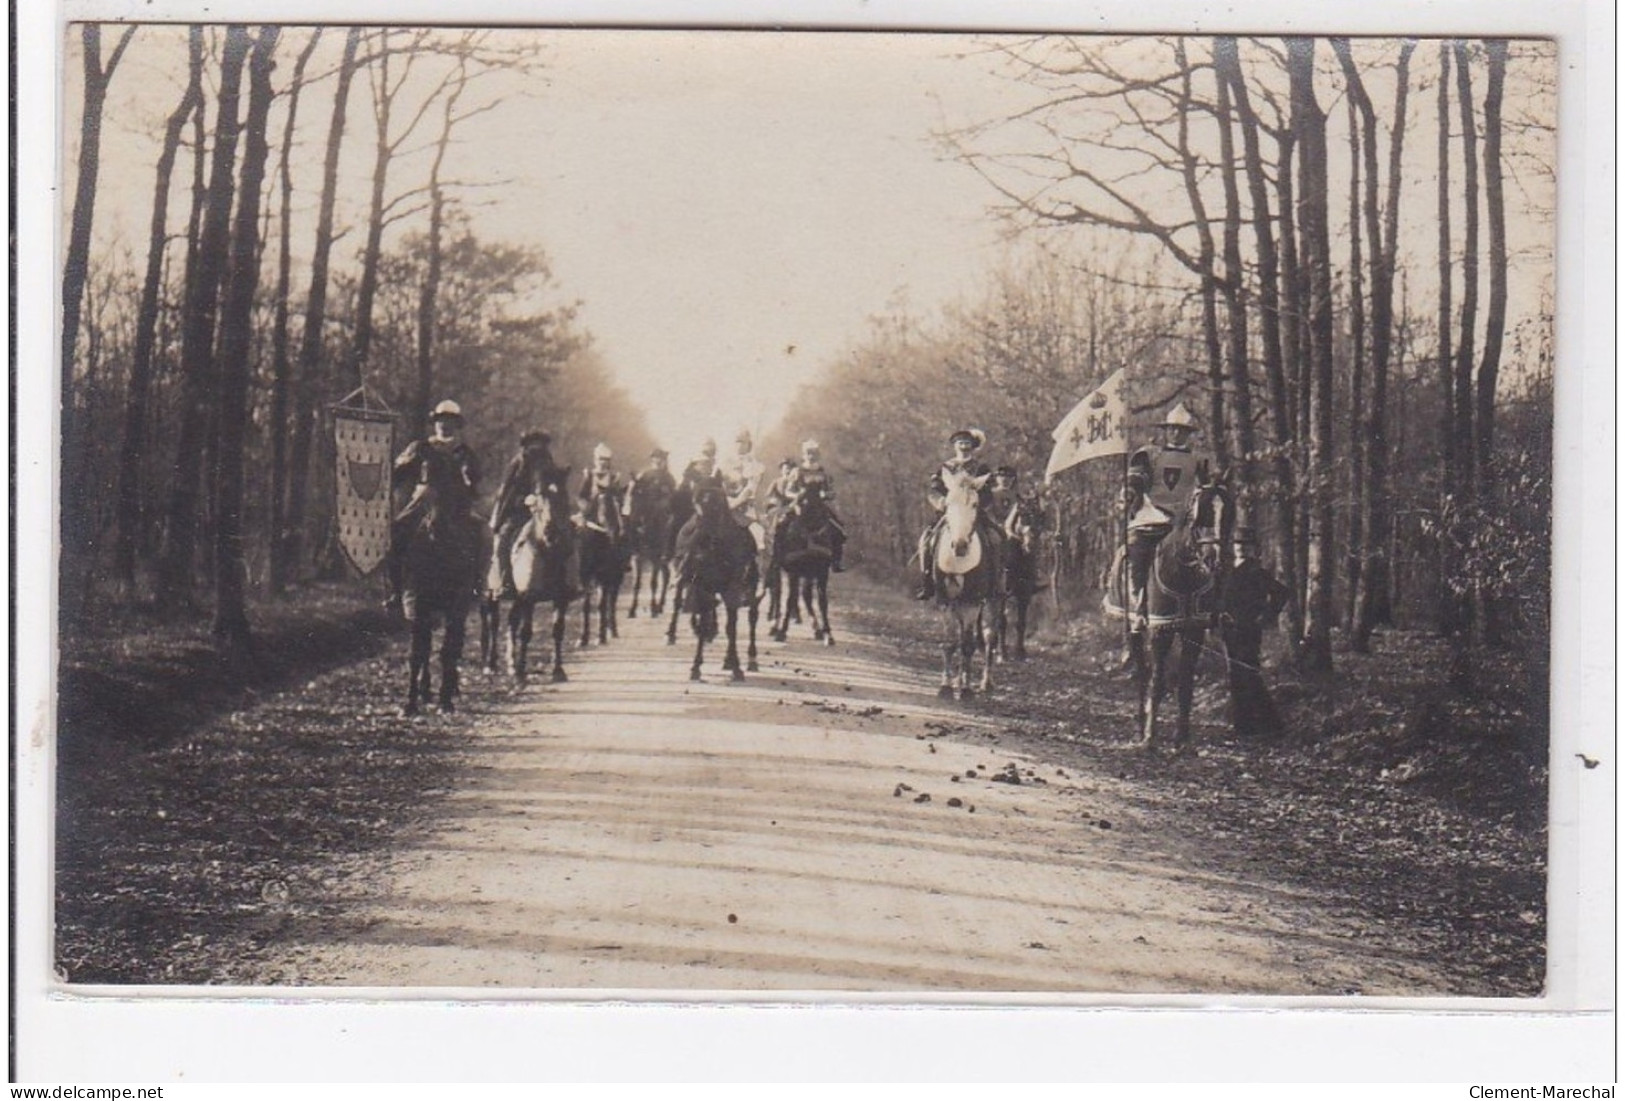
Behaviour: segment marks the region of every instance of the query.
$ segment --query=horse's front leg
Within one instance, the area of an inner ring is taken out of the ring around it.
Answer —
[[[1014,650],[1014,657],[1018,660],[1025,660],[1027,656],[1025,645],[1030,597],[1017,597],[1016,602],[1016,640]]]
[[[677,638],[683,605],[687,599],[687,583],[680,572],[673,578],[670,593],[670,616],[666,634],[667,645],[675,645]]]
[[[420,702],[427,702],[431,690],[429,664],[432,641],[431,634],[432,624],[420,610],[411,622],[411,638],[409,650],[409,688],[407,700],[403,708],[403,715],[414,715],[418,713]]]
[[[733,681],[742,681],[746,678],[741,665],[738,649],[738,632],[739,606],[738,602],[730,600],[726,602],[726,626],[727,650],[723,668],[731,671]]]
[[[1149,681],[1145,693],[1144,725],[1141,744],[1147,747],[1153,746],[1155,739],[1155,731],[1161,700],[1166,688],[1167,668],[1173,644],[1173,631],[1153,632],[1148,642],[1150,657]]]
[[[631,588],[632,597],[627,615],[628,620],[636,619],[638,603],[641,596],[641,589],[644,559],[641,554],[634,554],[632,562],[633,570],[633,584]]]
[[[943,668],[941,681],[938,692],[939,698],[950,699],[954,697],[955,687],[953,662],[954,656],[959,648],[958,628],[952,611],[945,613],[945,636],[942,644]]]
[[[591,621],[595,587],[591,581],[584,578],[582,584],[584,591],[582,598],[582,626],[580,640],[580,645],[583,649],[590,645],[591,637]]]
[[[528,647],[532,633],[532,605],[530,596],[521,595],[513,604],[509,617],[509,673],[515,684],[521,686],[526,682]]]
[[[817,596],[819,607],[819,613],[822,624],[825,645],[832,648],[835,644],[829,613],[828,586],[828,571],[820,573],[817,582]]]
[[[983,653],[982,672],[980,690],[984,693],[991,692],[994,686],[992,673],[993,667],[993,650],[995,625],[991,619],[979,617],[977,626],[980,630]]]
[[[551,673],[551,680],[556,683],[568,681],[563,662],[564,638],[567,630],[568,608],[568,601],[555,601],[552,630],[553,652],[553,665]]]
[[[460,693],[459,663],[466,640],[467,607],[446,613],[441,645],[441,683],[438,700],[438,705],[442,711],[449,712],[455,710],[455,699]]]

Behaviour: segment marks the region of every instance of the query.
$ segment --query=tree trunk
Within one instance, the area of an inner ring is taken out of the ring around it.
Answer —
[[[1492,462],[1496,391],[1507,316],[1508,264],[1502,145],[1502,103],[1508,45],[1505,40],[1487,40],[1488,84],[1485,105],[1484,168],[1489,240],[1489,296],[1484,349],[1477,382],[1476,443],[1480,476],[1486,478]]]
[[[1408,40],[1402,44],[1396,72],[1396,96],[1389,154],[1387,201],[1382,226],[1378,224],[1375,114],[1352,60],[1344,66],[1363,113],[1366,137],[1366,221],[1372,256],[1371,323],[1372,378],[1365,436],[1367,451],[1367,481],[1362,526],[1367,540],[1356,597],[1352,645],[1355,652],[1367,653],[1374,625],[1391,620],[1388,548],[1392,539],[1392,515],[1387,486],[1388,460],[1388,385],[1393,346],[1393,304],[1403,144],[1405,131],[1410,57],[1416,43]]]
[[[239,130],[238,107],[242,70],[249,46],[249,32],[239,25],[228,28],[222,58],[214,148],[194,267],[189,273],[182,332],[181,379],[182,424],[177,446],[168,512],[168,539],[160,564],[158,582],[159,603],[171,607],[190,600],[200,499],[201,464],[205,430],[213,426],[213,403],[208,400],[215,365],[214,344],[220,288],[227,267],[234,185],[233,176]]]
[[[1198,233],[1199,247],[1198,258],[1204,341],[1208,366],[1209,421],[1207,436],[1215,451],[1216,462],[1222,467],[1229,463],[1224,398],[1224,375],[1223,346],[1219,331],[1217,312],[1218,277],[1216,271],[1216,251],[1211,228],[1200,190],[1197,159],[1189,144],[1189,121],[1194,101],[1183,38],[1176,40],[1176,59],[1182,74],[1182,99],[1178,108],[1178,144],[1185,187]]]
[[[271,454],[268,491],[268,531],[266,587],[274,595],[285,590],[288,571],[287,536],[284,528],[289,434],[288,415],[291,365],[288,334],[290,306],[292,189],[291,154],[306,66],[320,40],[323,28],[315,28],[297,59],[289,90],[288,112],[281,143],[278,272],[274,301],[274,316],[272,338],[272,374],[269,419]]]
[[[1352,630],[1363,555],[1363,521],[1366,469],[1366,453],[1363,438],[1366,338],[1364,259],[1361,222],[1362,210],[1362,145],[1356,97],[1351,91],[1347,98],[1350,161],[1349,218],[1349,319],[1351,360],[1349,366],[1349,383],[1350,501],[1345,552],[1345,627]],[[1372,256],[1380,255],[1380,241],[1371,241]]]
[[[1270,399],[1270,414],[1276,446],[1272,463],[1277,489],[1272,496],[1276,505],[1277,567],[1289,592],[1287,641],[1294,659],[1302,630],[1302,608],[1296,558],[1297,530],[1295,478],[1291,452],[1295,442],[1283,343],[1279,257],[1270,214],[1267,179],[1260,150],[1259,125],[1240,66],[1235,39],[1221,38],[1215,50],[1215,63],[1228,77],[1241,128],[1258,256],[1260,314],[1264,364]],[[1281,206],[1283,223],[1291,218],[1290,206]]]
[[[1477,485],[1473,447],[1474,375],[1479,275],[1479,203],[1477,135],[1472,92],[1469,54],[1466,41],[1454,42],[1458,98],[1464,155],[1464,201],[1463,290],[1459,341],[1455,350],[1455,415],[1459,485],[1464,503],[1475,500]]]
[[[445,198],[441,182],[441,172],[455,121],[455,107],[465,82],[457,82],[448,94],[444,103],[443,119],[429,178],[430,216],[426,270],[418,307],[417,383],[411,428],[414,438],[419,438],[427,429],[428,413],[433,400],[435,323],[443,261],[442,244]]]
[[[1508,42],[1494,39],[1485,41],[1488,69],[1488,84],[1485,103],[1484,167],[1489,239],[1489,296],[1484,349],[1477,380],[1475,428],[1476,468],[1481,506],[1490,507],[1489,496],[1495,492],[1493,443],[1496,393],[1507,311],[1507,269],[1508,265],[1502,156],[1502,102]],[[1503,642],[1496,602],[1481,588],[1477,592],[1474,620],[1482,643],[1494,646]]]
[[[136,29],[127,27],[104,66],[101,58],[101,24],[87,23],[81,27],[84,107],[81,122],[77,181],[62,279],[62,308],[60,406],[61,506],[63,551],[87,562],[97,525],[92,521],[90,503],[84,499],[85,470],[75,460],[79,455],[79,433],[74,380],[77,342],[80,329],[98,184],[101,123],[108,87],[114,72]],[[76,615],[76,607],[67,606],[70,597],[84,588],[77,582],[61,586],[65,616]]]
[[[241,177],[226,296],[220,320],[221,335],[218,364],[215,537],[215,607],[212,634],[230,655],[248,655],[252,640],[246,612],[244,544],[242,509],[244,494],[244,436],[249,426],[247,413],[254,295],[258,284],[259,210],[268,154],[267,123],[273,93],[271,78],[279,26],[261,26],[249,64],[250,83]]]
[[[1310,388],[1311,509],[1308,554],[1304,663],[1308,670],[1322,672],[1332,669],[1331,628],[1335,568],[1332,493],[1334,443],[1332,418],[1333,346],[1334,337],[1328,203],[1326,117],[1316,99],[1314,89],[1314,40],[1294,37],[1287,44],[1293,120],[1300,156],[1302,258],[1309,290]]]
[[[1459,626],[1455,600],[1448,585],[1455,566],[1450,544],[1448,504],[1458,489],[1456,419],[1453,379],[1452,335],[1455,318],[1452,303],[1452,260],[1450,214],[1452,196],[1449,187],[1450,149],[1449,89],[1451,60],[1450,42],[1441,42],[1439,52],[1440,73],[1437,106],[1438,146],[1437,187],[1438,253],[1438,354],[1437,373],[1440,391],[1441,503],[1438,530],[1438,579],[1439,627],[1445,635],[1454,635]]]
[[[323,358],[323,340],[340,155],[348,99],[356,67],[355,61],[362,29],[352,26],[348,31],[338,73],[325,154],[322,192],[320,197],[295,388],[292,441],[290,446],[286,524],[288,539],[284,560],[294,569],[303,561],[305,548],[310,545],[305,533],[311,452],[315,426],[319,416],[318,400]]]
[[[1255,441],[1248,365],[1249,329],[1245,297],[1246,277],[1240,246],[1242,216],[1237,175],[1242,170],[1235,156],[1231,101],[1231,83],[1219,69],[1218,53],[1225,48],[1233,55],[1236,50],[1235,39],[1216,39],[1214,47],[1217,88],[1217,122],[1220,134],[1220,168],[1225,199],[1223,250],[1225,277],[1222,286],[1227,308],[1228,330],[1228,361],[1234,442],[1234,461],[1238,462],[1244,503],[1251,509],[1255,478]]]
[[[376,294],[383,228],[387,174],[394,152],[389,133],[394,91],[389,87],[389,28],[380,29],[379,76],[375,90],[374,109],[376,132],[373,169],[366,239],[357,291],[353,338],[347,363],[345,385],[352,390],[363,385],[373,332],[373,309]]]
[[[203,31],[198,25],[189,29],[189,79],[183,97],[167,121],[156,176],[146,268],[136,325],[127,393],[116,496],[116,530],[113,572],[118,583],[129,593],[135,588],[135,560],[143,522],[142,462],[147,440],[147,418],[167,234],[167,216],[173,171],[185,125],[202,101]]]

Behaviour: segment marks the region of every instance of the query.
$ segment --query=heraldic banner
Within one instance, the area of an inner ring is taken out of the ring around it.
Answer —
[[[1045,474],[1046,481],[1052,480],[1056,474],[1088,459],[1127,453],[1127,414],[1124,392],[1125,370],[1120,368],[1105,380],[1099,388],[1084,397],[1067,415],[1052,433],[1055,444]]]
[[[390,472],[393,453],[394,417],[391,413],[340,406],[332,411],[336,446],[336,518],[340,548],[363,577],[373,572],[383,561],[389,549],[391,522]]]

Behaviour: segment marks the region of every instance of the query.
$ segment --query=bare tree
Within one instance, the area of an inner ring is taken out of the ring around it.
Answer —
[[[1461,119],[1463,152],[1464,230],[1462,265],[1463,290],[1459,341],[1455,347],[1454,410],[1458,485],[1468,500],[1475,495],[1477,481],[1474,469],[1473,428],[1474,396],[1473,391],[1479,278],[1479,203],[1477,135],[1468,44],[1462,39],[1454,43],[1459,114]]]
[[[1302,191],[1299,220],[1310,299],[1311,409],[1309,444],[1311,452],[1311,503],[1308,547],[1306,616],[1303,657],[1307,669],[1329,672],[1332,662],[1330,634],[1335,566],[1332,491],[1334,442],[1333,403],[1333,325],[1328,198],[1326,115],[1317,101],[1314,86],[1314,39],[1294,38],[1287,41],[1289,79],[1291,83],[1292,125],[1297,137]]]
[[[1357,579],[1352,644],[1357,652],[1366,652],[1375,623],[1388,619],[1389,561],[1388,548],[1392,534],[1392,511],[1388,496],[1388,383],[1394,340],[1394,285],[1397,256],[1398,220],[1402,183],[1401,167],[1406,123],[1410,58],[1416,46],[1414,39],[1402,42],[1396,69],[1395,105],[1389,145],[1387,198],[1379,226],[1375,111],[1345,41],[1338,51],[1353,102],[1360,111],[1364,131],[1366,235],[1371,247],[1371,385],[1364,430],[1367,463],[1365,492],[1362,502],[1363,559]]]
[[[158,591],[161,605],[170,606],[189,598],[196,541],[204,434],[210,419],[209,388],[214,376],[214,346],[220,289],[228,264],[236,150],[240,129],[238,114],[242,71],[251,41],[247,28],[235,25],[227,29],[222,59],[214,146],[199,238],[188,273],[183,320],[181,366],[181,420],[168,511],[167,540],[159,566]]]
[[[248,425],[247,411],[252,337],[252,311],[259,273],[259,208],[268,154],[267,123],[272,96],[271,74],[280,27],[270,24],[260,28],[249,63],[250,84],[240,185],[225,299],[220,321],[221,335],[218,362],[215,539],[215,604],[212,634],[231,654],[244,655],[251,649],[251,634],[246,614],[242,511],[244,492],[244,438]]]
[[[1484,166],[1488,224],[1489,296],[1484,349],[1477,382],[1476,444],[1480,471],[1489,471],[1492,464],[1496,392],[1507,317],[1508,297],[1508,254],[1504,182],[1502,105],[1507,62],[1508,44],[1505,39],[1492,39],[1485,42],[1488,70],[1488,82],[1484,112]]]
[[[348,103],[362,30],[353,26],[347,31],[343,55],[339,64],[325,152],[322,190],[319,202],[294,394],[293,429],[289,460],[285,561],[297,566],[307,545],[305,534],[306,503],[314,428],[317,421],[326,316],[339,164]]]
[[[288,106],[280,153],[280,193],[278,269],[272,335],[272,373],[269,424],[271,451],[268,491],[268,549],[266,582],[269,592],[278,593],[284,590],[288,571],[285,525],[290,375],[289,323],[291,270],[292,150],[306,67],[322,36],[322,27],[315,27],[297,58],[288,93]]]
[[[168,243],[167,219],[173,170],[187,121],[202,103],[203,28],[193,25],[188,31],[188,82],[179,103],[168,118],[157,166],[145,276],[142,288],[128,382],[117,486],[114,577],[126,591],[134,590],[136,550],[143,521],[142,456],[147,445],[147,419],[165,255]]]
[[[1282,322],[1280,258],[1270,210],[1268,180],[1261,153],[1260,122],[1240,66],[1239,51],[1235,38],[1221,37],[1215,44],[1215,65],[1229,84],[1240,125],[1251,205],[1253,233],[1257,252],[1260,326],[1271,423],[1277,446],[1273,448],[1272,468],[1275,481],[1276,558],[1289,594],[1287,613],[1290,626],[1286,637],[1295,654],[1304,627],[1296,558],[1296,481],[1291,451],[1295,440]],[[1292,217],[1289,206],[1281,209],[1284,234]],[[1283,164],[1282,174],[1290,170]]]

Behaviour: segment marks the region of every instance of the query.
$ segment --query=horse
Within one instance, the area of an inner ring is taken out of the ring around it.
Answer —
[[[769,574],[776,572],[785,579],[785,598],[774,602],[776,615],[768,637],[779,642],[786,641],[789,624],[793,618],[799,621],[799,606],[804,603],[814,630],[814,638],[832,647],[835,643],[828,613],[828,583],[834,551],[833,522],[821,489],[811,486],[779,519],[775,528]]]
[[[628,565],[624,549],[621,517],[614,497],[606,492],[592,498],[579,518],[579,553],[580,583],[584,591],[581,647],[587,647],[591,642],[593,608],[596,600],[599,618],[598,641],[601,646],[612,636],[618,638],[617,606],[620,588]]]
[[[649,615],[653,618],[662,614],[670,585],[673,513],[670,498],[658,499],[633,495],[631,515],[627,518],[626,535],[632,555],[633,570],[632,599],[627,615],[628,619],[636,618],[645,568],[649,578]]]
[[[1224,607],[1227,575],[1231,558],[1235,510],[1226,472],[1212,479],[1197,482],[1188,507],[1156,549],[1146,591],[1146,630],[1131,633],[1130,656],[1138,699],[1139,746],[1146,749],[1154,745],[1159,706],[1167,685],[1169,661],[1176,638],[1180,642],[1179,664],[1174,674],[1178,703],[1178,716],[1173,749],[1177,752],[1188,742],[1196,666],[1206,637]],[[1106,588],[1104,605],[1107,615],[1121,618],[1136,614],[1128,609],[1126,555],[1121,551]]]
[[[1018,660],[1026,659],[1025,640],[1031,603],[1039,588],[1038,555],[1038,540],[1043,524],[1042,506],[1036,498],[1018,498],[1011,516],[1006,523],[1006,539],[1002,548],[1003,588],[1007,600],[996,602],[994,608],[993,653],[1000,662],[1011,656]],[[1013,649],[1008,646],[1009,624],[1008,607],[1011,603],[1015,607],[1015,637]]]
[[[523,525],[509,552],[517,594],[508,615],[508,671],[517,685],[527,682],[528,647],[533,633],[534,610],[540,602],[553,603],[553,663],[550,677],[554,683],[568,680],[561,661],[569,602],[577,595],[570,582],[574,538],[561,474],[558,482],[552,482],[524,499],[532,518]],[[487,672],[495,672],[497,623],[500,617],[501,578],[499,565],[493,561],[488,573],[482,610],[482,644]]]
[[[696,491],[696,513],[680,530],[676,544],[676,570],[679,581],[679,604],[675,606],[668,642],[674,638],[676,618],[686,606],[697,641],[689,680],[700,681],[704,646],[718,635],[718,602],[725,607],[727,648],[722,667],[737,681],[745,679],[738,652],[738,619],[740,607],[747,608],[749,632],[747,670],[754,672],[759,669],[756,639],[760,594],[760,570],[756,542],[750,531],[736,521],[721,489],[707,486]]]
[[[433,693],[430,659],[437,618],[443,623],[437,705],[443,712],[453,712],[460,689],[458,667],[465,641],[467,615],[475,599],[479,571],[480,541],[478,521],[466,512],[447,512],[431,488],[422,499],[418,522],[401,553],[402,610],[411,630],[408,695],[402,710],[404,715],[416,715]]]
[[[992,690],[992,624],[986,614],[988,604],[998,599],[1000,592],[999,545],[988,537],[980,521],[979,492],[990,475],[973,476],[965,471],[942,471],[946,495],[930,567],[936,602],[944,614],[943,678],[937,695],[944,698],[969,698],[977,691],[970,686],[970,671],[975,651],[980,647],[985,653],[979,691]],[[957,672],[953,661],[956,651],[959,655]]]

